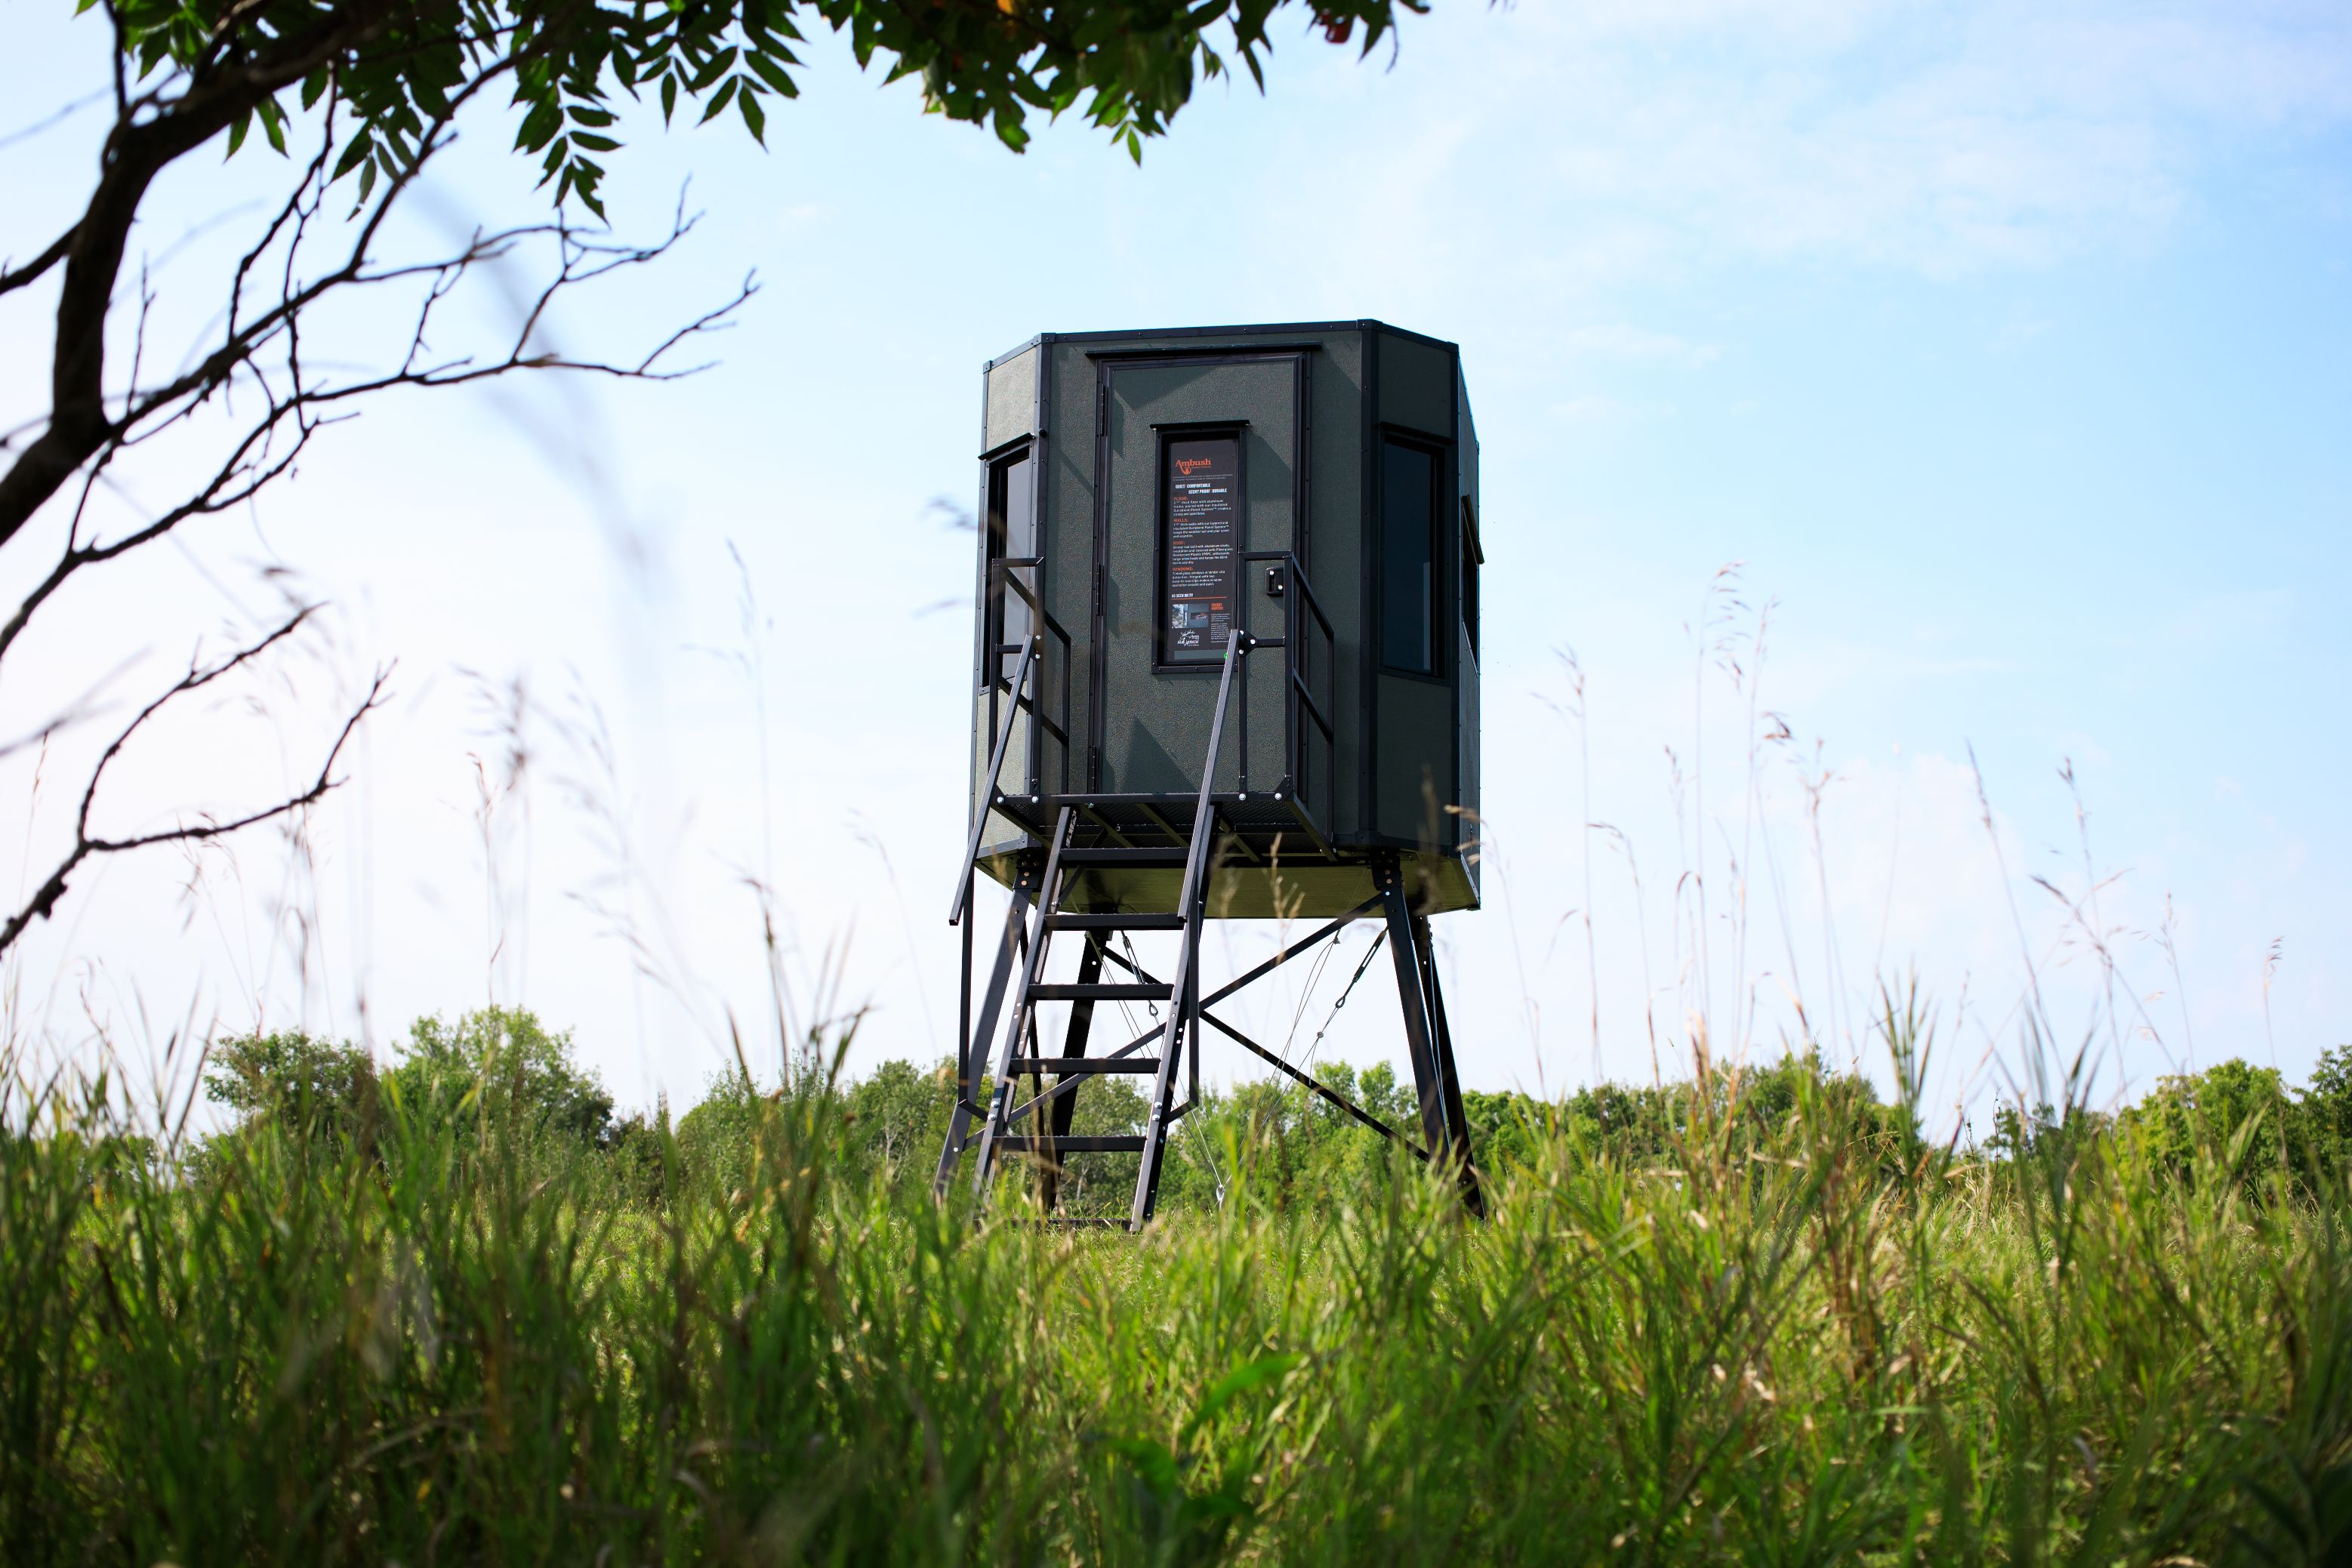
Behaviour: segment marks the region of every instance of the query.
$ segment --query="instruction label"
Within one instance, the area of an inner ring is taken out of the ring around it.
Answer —
[[[1234,436],[1170,440],[1164,452],[1163,632],[1163,658],[1169,662],[1212,661],[1221,657],[1234,626],[1237,599],[1241,502],[1240,441]]]

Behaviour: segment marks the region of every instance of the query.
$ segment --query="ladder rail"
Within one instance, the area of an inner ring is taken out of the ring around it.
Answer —
[[[957,1080],[949,1131],[934,1182],[934,1197],[944,1200],[969,1140],[971,1121],[979,1111],[971,1099],[977,1090],[986,1042],[992,1039],[1005,999],[1014,957],[1022,953],[1025,921],[1034,891],[1025,870],[1017,876],[976,1029],[957,1041]]]
[[[974,1194],[984,1201],[994,1158],[996,1142],[1007,1134],[1013,1086],[1010,1067],[1032,1029],[1039,980],[1051,940],[1045,916],[1059,905],[1063,852],[1070,835],[1075,813],[1067,805],[1058,810],[1051,848],[1039,888],[1026,958],[993,1081],[990,1113],[983,1126],[973,1182]]]
[[[1158,1070],[1129,1219],[1129,1230],[1140,1230],[1152,1214],[1162,1160],[1176,1068],[1189,1026],[1197,1052],[1199,1029],[1192,1009],[1207,858],[1217,828],[1213,796],[1216,768],[1237,665],[1246,652],[1245,633],[1237,626],[1229,634],[1197,800],[1178,912],[1184,920],[1163,1038],[1166,1043]]]

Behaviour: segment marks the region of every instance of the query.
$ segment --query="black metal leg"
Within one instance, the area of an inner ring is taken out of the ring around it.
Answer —
[[[958,1076],[950,1127],[935,1178],[935,1197],[943,1200],[969,1137],[986,1042],[992,1038],[1018,950],[1024,938],[1024,921],[1036,876],[1025,855],[1017,873],[999,948],[976,1027],[959,1044]]]
[[[1429,1012],[1406,900],[1396,868],[1391,864],[1377,873],[1381,884],[1391,952],[1425,1141],[1433,1158],[1454,1157],[1444,1110],[1444,1093],[1433,1051]]]
[[[1485,1218],[1483,1190],[1475,1164],[1470,1135],[1442,992],[1429,922],[1425,915],[1414,915],[1412,922],[1418,967],[1422,971],[1432,1028],[1433,1056],[1441,1087],[1444,1115],[1465,1205],[1475,1217]]]

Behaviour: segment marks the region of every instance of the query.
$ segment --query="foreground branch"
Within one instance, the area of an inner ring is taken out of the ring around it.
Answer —
[[[305,607],[257,641],[212,665],[192,663],[187,674],[146,706],[104,750],[91,773],[77,813],[73,845],[23,907],[0,926],[0,953],[5,953],[35,920],[47,917],[68,889],[68,879],[91,857],[116,854],[170,842],[205,841],[218,839],[312,805],[342,781],[332,777],[337,761],[362,719],[382,704],[390,672],[380,668],[373,679],[367,695],[347,716],[309,788],[267,806],[226,821],[205,821],[119,839],[94,835],[89,827],[98,791],[110,765],[146,723],[170,704],[239,669],[292,634],[309,619],[315,607]]]
[[[37,612],[77,574],[152,543],[190,518],[241,507],[290,471],[320,427],[350,415],[343,409],[395,388],[451,388],[528,371],[566,371],[641,382],[678,379],[708,368],[707,361],[672,367],[671,359],[688,340],[726,329],[759,287],[750,276],[727,300],[675,329],[634,360],[609,360],[555,353],[536,340],[559,297],[614,272],[657,263],[689,235],[699,219],[677,205],[668,232],[648,244],[622,244],[584,236],[563,218],[475,234],[452,251],[430,259],[370,267],[367,239],[405,186],[396,183],[381,195],[361,237],[330,273],[301,284],[292,280],[293,265],[331,180],[324,146],[264,238],[288,233],[287,281],[279,299],[241,326],[233,302],[226,340],[194,369],[153,387],[131,389],[83,473],[73,524],[57,560],[0,625],[0,661],[4,661]],[[105,540],[85,538],[79,520],[88,497],[121,454],[197,416],[226,389],[257,392],[260,406],[230,440],[222,459],[182,499],[123,534]],[[300,350],[305,314],[338,291],[421,286],[424,293],[396,365],[340,382],[316,377]],[[467,354],[436,358],[428,346],[437,310],[477,268],[498,264],[534,241],[555,246],[554,270],[528,302],[502,352],[484,360]],[[238,265],[237,289],[253,268],[258,247]]]

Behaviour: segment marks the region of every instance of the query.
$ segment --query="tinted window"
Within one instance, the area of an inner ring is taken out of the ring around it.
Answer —
[[[1381,617],[1383,664],[1391,668],[1423,674],[1437,672],[1434,632],[1442,622],[1435,612],[1437,590],[1436,507],[1437,462],[1433,453],[1391,441],[1382,447]]]
[[[1461,501],[1463,526],[1461,532],[1461,583],[1460,593],[1462,618],[1471,656],[1475,661],[1479,656],[1478,559],[1475,526],[1469,499],[1465,496]]]

